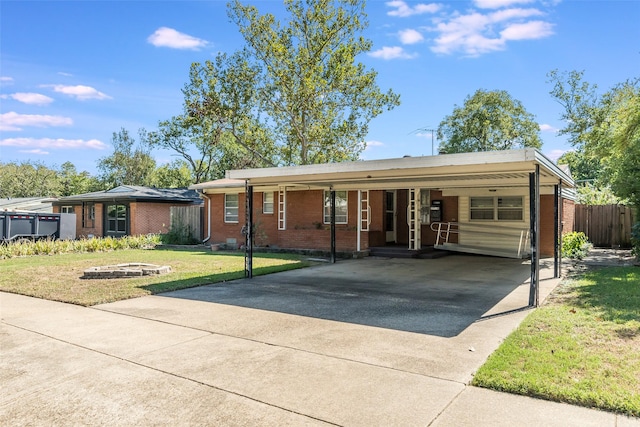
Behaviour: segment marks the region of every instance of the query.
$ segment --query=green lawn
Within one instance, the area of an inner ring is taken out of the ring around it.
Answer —
[[[203,249],[157,249],[147,250],[122,250],[106,252],[60,254],[48,256],[34,256],[0,259],[0,291],[12,292],[35,297],[87,306],[229,280],[244,277],[244,257],[242,253],[213,252]],[[85,268],[135,262],[168,265],[172,268],[172,272],[164,275],[117,279],[81,279]],[[302,256],[286,254],[254,254],[254,276],[303,267],[310,265]]]
[[[530,314],[517,330],[512,333],[477,373],[471,384],[482,387],[623,413],[632,416],[640,416],[640,267],[616,267],[591,271],[576,279],[564,281],[545,305]]]

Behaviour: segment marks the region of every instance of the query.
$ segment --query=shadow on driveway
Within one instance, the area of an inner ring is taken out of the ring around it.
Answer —
[[[372,257],[358,260],[352,260],[263,276],[198,287],[162,294],[166,297],[189,299],[277,312],[322,319],[445,337],[456,336],[470,325],[482,318],[484,314],[527,280],[530,274],[529,261],[470,255],[453,255],[438,259],[392,259]],[[524,297],[520,305],[511,309],[525,307],[528,301]]]

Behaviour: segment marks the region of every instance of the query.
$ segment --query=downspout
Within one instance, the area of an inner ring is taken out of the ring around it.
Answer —
[[[203,198],[207,199],[207,228],[208,234],[206,238],[201,242],[204,244],[211,239],[211,200],[204,192],[202,189],[200,193]]]

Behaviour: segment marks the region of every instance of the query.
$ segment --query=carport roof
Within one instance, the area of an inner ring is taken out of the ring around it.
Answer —
[[[421,187],[440,188],[503,187],[520,187],[529,185],[529,174],[535,171],[536,165],[540,165],[540,183],[542,187],[555,185],[562,181],[563,188],[574,188],[574,182],[569,173],[563,170],[537,150],[530,149],[453,154],[324,164],[237,170],[228,170],[226,179],[194,185],[191,189],[210,190],[242,186],[246,179],[250,185],[259,187],[284,186],[314,188],[355,189],[383,189]]]

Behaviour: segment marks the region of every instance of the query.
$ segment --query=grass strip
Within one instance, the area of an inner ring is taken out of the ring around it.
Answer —
[[[617,412],[633,416],[640,416],[640,267],[615,267],[591,271],[576,279],[565,280],[543,306],[529,315],[516,331],[507,338],[475,375],[472,384],[480,387]]]
[[[40,298],[88,306],[230,280],[244,277],[244,256],[240,253],[213,252],[203,249],[158,249],[146,250],[136,249],[94,253],[73,253],[44,256],[16,257],[0,260],[0,290]],[[146,263],[171,266],[172,272],[165,275],[135,277],[118,279],[82,279],[85,270],[92,267],[121,264],[126,263]],[[254,276],[299,268],[311,265],[302,256],[289,254],[255,254],[253,262]]]

